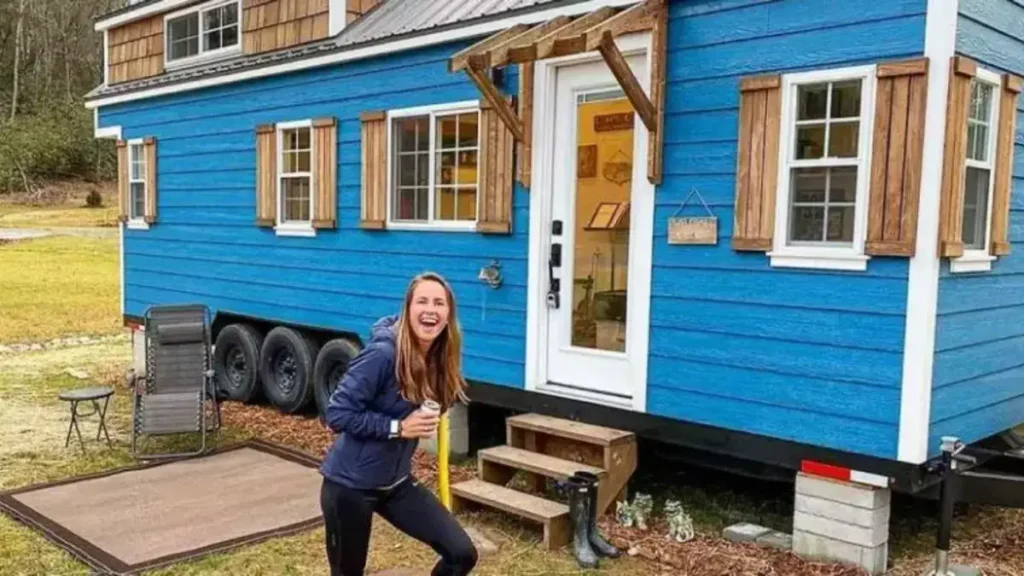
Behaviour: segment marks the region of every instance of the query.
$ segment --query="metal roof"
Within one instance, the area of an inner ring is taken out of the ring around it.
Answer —
[[[88,100],[133,92],[154,87],[180,83],[237,71],[252,69],[375,44],[401,37],[435,32],[508,16],[513,13],[525,13],[537,9],[576,4],[586,0],[383,0],[375,8],[353,23],[336,36],[294,47],[265,53],[241,56],[227,60],[170,71],[157,76],[95,88],[84,97]],[[149,3],[145,0],[131,8]]]

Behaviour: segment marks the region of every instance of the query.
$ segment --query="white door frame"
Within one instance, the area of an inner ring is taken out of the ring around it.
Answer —
[[[631,406],[603,395],[577,391],[573,392],[544,389],[547,379],[547,340],[541,332],[547,328],[546,290],[548,273],[547,262],[550,240],[550,221],[554,164],[554,118],[557,67],[602,60],[599,54],[592,52],[535,62],[533,134],[528,266],[525,386],[528,390],[646,412],[646,400],[649,345],[654,202],[655,187],[647,180],[648,131],[637,114],[635,124],[635,149],[640,152],[634,156],[631,210],[631,236],[640,239],[652,239],[647,249],[633,249],[639,244],[631,241],[630,254],[629,300],[637,302],[636,308],[630,310],[630,331],[626,339],[631,345],[634,389]],[[646,93],[650,95],[651,35],[650,31],[624,35],[616,39],[616,44],[625,56],[640,53],[645,54],[647,74],[638,79]],[[571,257],[571,248],[562,258]]]

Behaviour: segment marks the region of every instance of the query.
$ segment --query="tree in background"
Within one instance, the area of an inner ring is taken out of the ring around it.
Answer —
[[[92,113],[84,107],[82,96],[102,82],[103,40],[93,27],[95,17],[125,5],[125,0],[0,0],[0,193],[23,190],[32,193],[47,181],[72,179],[105,180],[113,177],[116,164],[112,142],[95,139],[92,133]]]

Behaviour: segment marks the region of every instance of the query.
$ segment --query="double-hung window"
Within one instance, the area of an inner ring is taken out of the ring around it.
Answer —
[[[128,206],[129,210],[128,217],[128,227],[147,227],[145,220],[146,184],[147,179],[145,155],[145,147],[142,139],[128,141],[128,187],[129,197]]]
[[[281,123],[277,125],[278,156],[277,161],[277,228],[279,233],[292,233],[296,235],[314,235],[312,224],[314,179],[312,167],[313,155],[312,122],[308,121]]]
[[[867,258],[864,253],[864,244],[869,180],[870,140],[875,82],[875,66],[865,66],[826,71],[791,74],[783,77],[778,192],[773,249],[770,254],[773,266],[825,268],[845,270],[865,270]],[[776,160],[765,157],[765,163]]]
[[[166,63],[171,66],[178,64],[185,64],[207,57],[233,54],[240,50],[240,15],[241,9],[239,0],[229,0],[203,4],[198,7],[169,15],[165,20],[166,54]]]
[[[990,269],[994,258],[989,252],[992,211],[992,197],[995,172],[995,156],[998,120],[1000,76],[978,69],[978,73],[971,83],[967,120],[966,167],[965,173],[963,214],[961,234],[965,252],[962,257],[951,260],[951,271],[956,272],[981,271]]]
[[[479,155],[480,143],[478,102],[474,102],[393,111],[389,113],[389,161],[388,228],[432,228],[473,230],[477,220],[479,180]]]

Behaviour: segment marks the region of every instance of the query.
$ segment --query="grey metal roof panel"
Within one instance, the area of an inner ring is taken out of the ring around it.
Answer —
[[[504,17],[515,12],[528,12],[534,9],[547,8],[557,5],[572,5],[585,0],[383,0],[379,5],[334,37],[294,47],[266,53],[239,56],[231,59],[167,72],[158,76],[106,86],[98,86],[84,96],[88,100],[133,92],[149,88],[180,83],[237,71],[306,58],[336,51],[344,51],[355,47],[384,41],[397,37],[438,31],[447,28],[454,28],[481,21]]]

